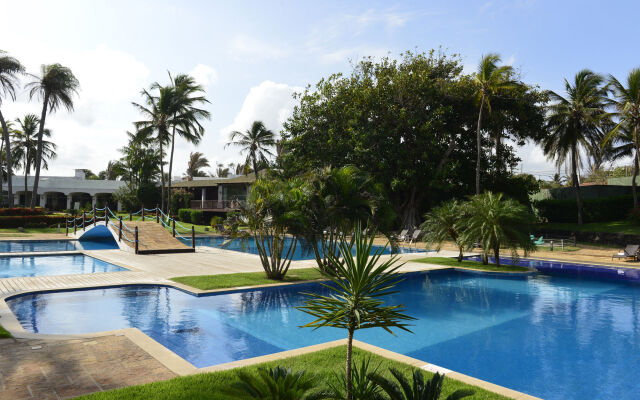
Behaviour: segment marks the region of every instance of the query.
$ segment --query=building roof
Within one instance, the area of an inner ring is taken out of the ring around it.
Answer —
[[[126,185],[126,182],[114,180],[88,180],[83,178],[56,176],[40,176],[38,192],[40,194],[50,192],[61,192],[67,194],[76,192],[93,194],[98,193],[112,193]],[[13,175],[12,180],[14,192],[24,191],[24,176],[19,176]],[[34,176],[27,176],[27,189],[32,191],[34,180]],[[2,187],[5,191],[8,185],[6,181],[2,181]]]
[[[240,184],[253,183],[255,180],[255,175],[253,172],[246,175],[239,175],[226,178],[211,178],[188,180],[172,181],[171,185],[176,188],[185,187],[209,187],[216,186],[224,184]]]

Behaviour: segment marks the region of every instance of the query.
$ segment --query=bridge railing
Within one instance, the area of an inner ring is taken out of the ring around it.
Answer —
[[[118,235],[118,242],[125,241],[133,244],[135,254],[139,253],[139,234],[137,226],[131,227],[127,225],[122,215],[118,215],[106,205],[103,209],[95,207],[88,212],[85,210],[81,215],[65,221],[65,230],[67,236],[73,229],[74,236],[80,228],[84,231],[88,228],[103,223],[107,227],[111,227]],[[175,217],[170,216],[164,213],[159,207],[151,208],[146,208],[142,205],[141,209],[135,212],[129,212],[128,219],[129,222],[155,220],[155,222],[170,230],[174,238],[176,237],[185,241],[191,241],[191,247],[195,250],[195,229],[193,225],[189,228],[176,221]]]

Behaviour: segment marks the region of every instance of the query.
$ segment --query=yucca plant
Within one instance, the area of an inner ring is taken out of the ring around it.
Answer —
[[[386,305],[383,299],[394,293],[393,289],[399,280],[396,274],[399,267],[396,255],[382,262],[380,258],[387,246],[372,250],[376,231],[367,229],[368,235],[363,235],[361,223],[357,223],[354,229],[354,238],[352,243],[343,237],[339,243],[339,255],[328,254],[331,266],[324,274],[330,282],[321,284],[330,292],[327,296],[317,293],[304,293],[309,299],[298,309],[313,316],[314,320],[303,326],[317,329],[323,327],[333,327],[347,330],[347,347],[345,381],[347,400],[352,400],[352,346],[355,331],[360,329],[381,328],[393,334],[391,328],[396,328],[411,332],[406,321],[415,319],[404,314],[404,305]],[[355,248],[355,257],[351,253]]]
[[[429,380],[425,381],[423,373],[417,369],[413,371],[411,383],[401,372],[394,368],[390,368],[390,372],[395,378],[397,383],[376,373],[369,374],[369,378],[374,382],[386,393],[390,400],[436,400],[440,399],[444,379],[444,375],[437,373]],[[460,389],[445,398],[448,400],[458,400],[473,395],[475,391],[468,389]]]
[[[259,369],[255,375],[240,369],[237,374],[239,381],[232,384],[227,391],[226,396],[231,399],[294,400],[318,400],[327,398],[327,393],[322,391],[313,391],[315,386],[313,378],[305,373],[305,371],[292,372],[292,370],[281,366],[277,366],[270,369],[264,368]]]

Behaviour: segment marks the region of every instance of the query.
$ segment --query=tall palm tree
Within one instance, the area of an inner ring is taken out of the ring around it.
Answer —
[[[573,85],[565,79],[566,98],[554,92],[550,92],[550,97],[555,103],[550,106],[549,113],[547,117],[547,126],[550,133],[541,143],[545,154],[559,165],[563,163],[568,159],[570,163],[572,185],[575,189],[578,212],[578,224],[583,224],[582,202],[578,177],[578,171],[581,149],[588,149],[594,138],[598,136],[605,112],[606,89],[603,85],[604,80],[602,76],[587,69],[578,72],[574,79]]]
[[[640,141],[638,137],[640,128],[640,68],[635,68],[628,74],[626,82],[626,87],[612,75],[609,76],[609,86],[613,92],[615,98],[608,101],[613,106],[619,119],[619,123],[611,130],[605,138],[602,145],[605,146],[613,138],[630,134],[635,151],[635,157],[634,166],[640,162]],[[635,173],[632,182],[632,188],[634,204],[634,209],[639,207],[635,177]],[[628,128],[626,132],[622,132],[621,127]]]
[[[12,208],[13,204],[12,169],[10,131],[1,110],[2,103],[4,98],[8,97],[15,101],[15,91],[18,84],[18,75],[24,73],[24,68],[18,60],[7,55],[4,51],[0,50],[0,128],[2,128],[3,138],[5,150],[6,167],[8,190],[8,206]],[[2,190],[2,178],[0,175],[0,199]]]
[[[189,178],[198,177],[202,177],[207,176],[205,172],[201,171],[201,169],[210,166],[208,159],[204,155],[203,153],[197,152],[191,152],[190,155],[186,172],[185,176]]]
[[[204,129],[200,123],[202,119],[210,119],[210,112],[196,106],[210,102],[202,95],[205,91],[201,85],[197,84],[194,78],[185,74],[179,74],[174,79],[170,77],[174,88],[176,92],[174,108],[174,123],[172,127],[171,139],[171,147],[169,165],[169,173],[167,197],[167,207],[171,202],[171,178],[172,174],[175,143],[175,137],[176,133],[188,142],[194,144],[198,144],[204,134]]]
[[[267,161],[267,155],[274,156],[270,150],[276,143],[274,132],[266,128],[262,121],[254,121],[250,129],[244,132],[236,131],[231,132],[230,141],[225,147],[232,145],[239,147],[241,153],[247,153],[246,164],[252,163],[253,170],[257,178],[258,172],[258,161],[263,162]]]
[[[49,65],[42,65],[40,75],[31,75],[34,80],[28,84],[30,99],[37,97],[43,101],[42,111],[39,123],[39,127],[37,139],[35,173],[33,188],[33,195],[31,199],[31,209],[35,208],[35,204],[37,197],[40,173],[42,164],[43,144],[43,139],[47,112],[54,112],[62,106],[69,111],[73,111],[73,96],[78,93],[79,87],[79,82],[70,69],[59,64],[53,64]]]
[[[476,194],[480,194],[480,178],[482,147],[482,121],[483,111],[486,105],[487,112],[491,113],[491,99],[495,96],[508,91],[516,87],[519,84],[512,79],[513,71],[512,67],[507,65],[501,66],[497,66],[501,59],[499,55],[494,53],[490,53],[482,57],[477,71],[474,75],[474,80],[477,87],[476,94],[479,104],[479,110],[477,126],[477,149],[476,172]]]
[[[15,120],[20,128],[14,130],[13,134],[15,147],[13,152],[15,159],[21,159],[24,172],[24,179],[25,207],[28,203],[28,177],[32,166],[36,164],[37,142],[37,133],[39,122],[39,118],[34,114],[27,114],[21,119]],[[42,140],[42,168],[48,170],[48,160],[53,159],[57,156],[56,151],[56,144],[47,140]],[[43,136],[50,138],[52,132],[48,129],[44,129]]]

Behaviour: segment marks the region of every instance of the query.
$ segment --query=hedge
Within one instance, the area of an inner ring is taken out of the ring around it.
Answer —
[[[626,219],[630,214],[633,209],[633,200],[632,196],[618,196],[612,197],[583,199],[583,219],[585,223],[592,222],[602,222]],[[572,223],[577,221],[577,202],[574,200],[566,200],[546,199],[535,201],[533,204],[538,211],[540,217],[549,222],[563,222]]]
[[[15,207],[13,208],[0,208],[0,216],[14,216],[37,215],[44,215],[44,209],[39,207],[34,209],[21,207]]]
[[[204,219],[203,216],[203,211],[201,210],[191,210],[191,214],[190,216],[192,225],[193,224],[200,225],[202,224]]]
[[[191,210],[189,209],[179,209],[178,212],[178,219],[183,222],[190,223],[191,221]]]
[[[65,226],[65,221],[67,217],[63,215],[32,215],[30,216],[0,216],[0,228],[37,227],[50,227],[59,224],[63,227]]]

